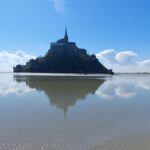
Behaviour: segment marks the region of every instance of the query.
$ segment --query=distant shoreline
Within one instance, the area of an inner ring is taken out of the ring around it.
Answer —
[[[114,73],[114,75],[124,75],[122,74],[127,75],[131,75],[129,74],[134,75],[147,75],[145,74],[150,75],[150,73],[146,72],[140,72],[142,73],[138,72],[134,72],[136,73]]]

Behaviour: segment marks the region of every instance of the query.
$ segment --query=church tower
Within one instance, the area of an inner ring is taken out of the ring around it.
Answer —
[[[69,40],[67,31],[67,27],[66,27],[64,39],[64,40],[67,44]]]

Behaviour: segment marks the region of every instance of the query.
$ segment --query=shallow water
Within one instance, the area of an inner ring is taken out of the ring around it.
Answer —
[[[72,77],[74,78],[64,77],[52,77],[39,75],[35,76],[31,75],[20,75],[8,73],[0,74],[0,150],[79,150],[150,150],[150,79],[150,75],[130,75],[102,76],[98,78],[80,78]]]

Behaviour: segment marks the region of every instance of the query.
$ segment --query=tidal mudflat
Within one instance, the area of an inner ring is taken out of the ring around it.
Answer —
[[[0,76],[0,150],[102,150],[150,150],[150,90],[150,75],[126,75],[104,76],[97,78],[67,78],[54,77],[38,75],[20,75],[9,73],[1,73]]]

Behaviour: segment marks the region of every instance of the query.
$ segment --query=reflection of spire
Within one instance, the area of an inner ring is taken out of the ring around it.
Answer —
[[[67,44],[68,41],[68,37],[67,28],[66,26],[65,33],[64,39]]]
[[[68,107],[64,108],[64,117],[66,121],[67,116],[68,108],[66,108]]]

